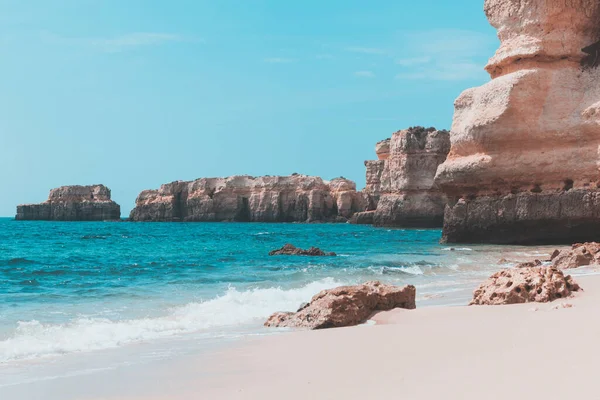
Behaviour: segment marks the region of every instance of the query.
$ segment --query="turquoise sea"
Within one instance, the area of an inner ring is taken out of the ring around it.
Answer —
[[[417,288],[418,306],[467,304],[477,284],[503,265],[498,263],[499,259],[517,260],[550,252],[544,248],[480,246],[451,247],[439,244],[440,230],[390,229],[342,224],[142,223],[116,222],[97,223],[16,221],[0,218],[0,386],[33,379],[30,372],[48,363],[55,365],[62,359],[92,358],[109,351],[114,355],[140,351],[168,358],[177,352],[246,336],[279,333],[261,326],[271,312],[295,309],[322,289],[374,280],[400,285],[413,283]],[[302,247],[316,246],[337,253],[338,257],[269,257],[268,252],[287,243]],[[112,362],[131,362],[132,357],[112,357]]]

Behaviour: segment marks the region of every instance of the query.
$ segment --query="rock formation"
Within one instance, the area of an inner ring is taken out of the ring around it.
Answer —
[[[415,127],[395,132],[391,138],[378,143],[375,150],[379,160],[365,162],[367,172],[366,177],[367,184],[363,191],[366,201],[367,211],[355,215],[352,222],[363,224],[373,223],[378,226],[441,227],[447,199],[434,183],[434,178],[438,167],[445,159],[450,147],[449,132],[432,128]]]
[[[455,101],[455,112],[451,132],[451,149],[447,159],[438,169],[436,182],[449,197],[449,205],[445,214],[443,240],[447,242],[532,243],[558,243],[598,239],[600,235],[600,186],[598,147],[600,140],[600,71],[581,49],[600,40],[600,2],[596,0],[485,0],[485,12],[490,22],[497,29],[501,45],[486,67],[492,80],[483,86],[467,90]]]
[[[304,305],[295,313],[289,312],[285,313],[281,312],[273,314],[264,324],[268,327],[286,327],[320,329],[340,327],[356,325],[365,322],[374,312],[390,310],[396,308],[415,309],[416,290],[414,286],[397,287],[374,281],[361,285],[340,287],[323,291],[313,297],[310,303]]]
[[[569,275],[565,276],[562,271],[552,267],[535,266],[535,267],[502,270],[493,275],[475,291],[471,305],[498,305],[534,302],[547,302],[568,297],[574,292],[579,291],[580,287]]]
[[[337,256],[334,252],[327,253],[318,248],[314,247],[310,247],[307,251],[300,248],[298,248],[291,244],[285,244],[282,248],[269,252],[269,256],[288,255],[311,256]]]
[[[67,221],[93,221],[116,220],[120,219],[120,206],[111,199],[111,191],[105,185],[93,185],[91,186],[64,186],[51,190],[47,201],[39,204],[29,204],[17,206],[16,220],[44,220]]]
[[[189,182],[179,181],[163,185],[157,190],[146,190],[140,193],[136,201],[136,206],[129,215],[132,221],[198,221],[213,222],[228,221],[253,222],[346,222],[354,212],[364,209],[362,197],[356,190],[355,182],[342,178],[324,182],[321,178],[295,174],[291,176],[262,177],[236,176],[225,178],[204,178]]]
[[[562,269],[568,269],[600,263],[600,243],[584,243],[582,244],[574,244],[570,250],[555,251],[552,256],[551,260],[554,267]]]

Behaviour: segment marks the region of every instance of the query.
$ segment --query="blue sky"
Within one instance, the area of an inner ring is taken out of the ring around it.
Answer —
[[[51,188],[63,185],[103,183],[109,186],[126,217],[140,191],[174,180],[213,176],[305,173],[330,178],[343,175],[364,187],[364,160],[374,158],[374,144],[400,129],[415,125],[450,128],[454,100],[463,90],[490,80],[482,68],[497,46],[496,35],[483,14],[483,0],[359,1],[205,0],[0,0],[0,214],[14,216],[16,204],[43,201]]]

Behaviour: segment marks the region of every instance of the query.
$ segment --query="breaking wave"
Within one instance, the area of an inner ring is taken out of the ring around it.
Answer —
[[[155,318],[145,318],[116,321],[102,318],[91,318],[81,317],[62,324],[45,324],[36,320],[20,321],[10,338],[0,341],[0,362],[26,359],[119,347],[131,343],[141,342],[200,331],[211,328],[227,327],[246,324],[264,319],[276,311],[294,311],[303,302],[308,301],[318,291],[342,285],[331,278],[325,278],[300,288],[285,290],[278,288],[255,289],[243,291],[231,288],[224,294],[213,299],[202,302],[196,302],[170,309],[166,315]]]

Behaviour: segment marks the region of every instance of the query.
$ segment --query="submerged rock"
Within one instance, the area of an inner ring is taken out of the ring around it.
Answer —
[[[296,313],[290,312],[282,312],[274,313],[264,324],[268,327],[286,327],[316,329],[322,329],[357,325],[366,321],[374,312],[390,310],[396,308],[415,309],[416,290],[414,286],[397,287],[374,281],[360,285],[340,287],[323,291],[313,297],[308,305],[304,305]]]
[[[49,198],[45,202],[38,204],[26,204],[17,206],[17,213],[15,218],[18,220],[44,220],[67,221],[93,221],[116,220],[120,220],[120,206],[111,199],[111,191],[105,185],[93,185],[89,186],[65,186],[50,190]]]
[[[146,190],[140,193],[136,201],[136,206],[130,214],[131,221],[169,221],[208,222],[235,221],[240,222],[347,222],[353,213],[364,209],[362,196],[357,192],[355,183],[344,178],[337,178],[327,182],[320,178],[297,174],[289,176],[265,176],[261,177],[241,176],[234,176],[226,178],[204,178],[193,181],[178,181],[163,185],[157,190]]]
[[[289,255],[312,256],[336,256],[336,253],[332,252],[327,253],[318,248],[314,247],[310,247],[307,251],[300,248],[298,248],[291,244],[285,244],[282,248],[269,252],[269,256],[284,255]]]
[[[551,267],[536,266],[534,267],[502,270],[493,275],[478,288],[474,291],[474,295],[470,305],[500,305],[533,302],[550,302],[554,300],[569,297],[572,293],[580,290],[579,286],[570,275],[565,276],[561,270]]]

